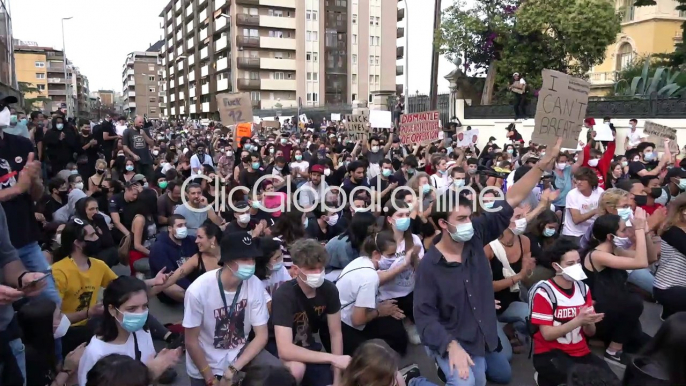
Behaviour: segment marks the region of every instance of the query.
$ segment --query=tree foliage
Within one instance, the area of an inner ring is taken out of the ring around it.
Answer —
[[[19,89],[20,93],[24,96],[24,100],[22,108],[27,115],[32,111],[39,109],[42,109],[44,103],[52,102],[50,98],[43,97],[39,95],[42,92],[33,83],[27,82],[18,82]],[[38,96],[31,98],[26,97],[30,94],[38,94]]]
[[[473,8],[468,8],[463,0],[459,0],[446,11],[437,39],[441,52],[450,59],[464,54],[465,66],[481,72],[488,68],[492,60],[498,60],[497,88],[496,93],[501,100],[509,95],[506,90],[514,71],[524,75],[532,91],[541,87],[541,70],[547,68],[578,76],[584,76],[593,65],[600,64],[604,59],[607,46],[613,43],[620,30],[621,17],[616,11],[612,2],[605,0],[529,0],[520,2],[500,0],[477,0]]]

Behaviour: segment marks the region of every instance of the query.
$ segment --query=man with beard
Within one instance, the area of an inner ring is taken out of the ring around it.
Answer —
[[[144,128],[144,119],[140,116],[136,116],[133,128],[129,128],[124,131],[123,140],[123,145],[125,153],[134,160],[137,167],[137,172],[146,176],[147,180],[152,181],[154,180],[153,158],[150,150],[155,144],[150,133],[149,128]]]
[[[202,173],[203,165],[208,165],[214,167],[213,163],[212,158],[209,154],[206,154],[206,146],[204,142],[199,142],[196,147],[196,152],[192,155],[190,159],[191,171],[191,176],[194,177]]]

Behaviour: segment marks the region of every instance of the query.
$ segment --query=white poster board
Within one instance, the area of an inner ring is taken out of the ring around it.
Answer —
[[[369,120],[371,128],[392,128],[392,115],[390,111],[374,110],[370,110],[369,115]]]
[[[341,114],[339,113],[331,113],[331,121],[340,121],[341,119]]]
[[[306,114],[301,114],[299,117],[299,122],[305,124],[309,123],[308,122],[308,120]]]
[[[457,134],[457,147],[469,147],[472,145],[476,145],[478,139],[479,131],[478,129],[474,129],[470,130],[466,130]]]
[[[601,124],[596,124],[593,128],[596,134],[593,140],[600,141],[612,141],[614,140],[612,131],[610,126],[606,122]]]

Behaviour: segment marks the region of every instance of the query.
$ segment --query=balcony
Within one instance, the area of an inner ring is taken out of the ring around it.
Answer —
[[[292,59],[263,58],[260,58],[260,68],[263,69],[275,70],[279,70],[296,71],[296,60]]]
[[[215,0],[214,5],[214,10],[216,11],[220,9],[227,3],[226,0]]]
[[[400,27],[402,28],[397,28],[397,38],[403,38],[404,36],[404,28]]]
[[[224,70],[228,68],[229,63],[228,58],[221,58],[223,59],[218,59],[216,63],[216,72],[219,72]]]
[[[167,41],[167,49],[171,49],[173,46],[173,39],[172,41],[171,39]]]
[[[201,91],[202,95],[205,95],[209,93],[209,88],[210,90],[209,83],[208,83],[201,86]]]
[[[236,24],[240,26],[259,26],[260,24],[260,17],[257,15],[255,15],[237,14],[236,20]]]
[[[174,88],[175,86],[175,80],[170,80],[170,88]]]
[[[221,79],[217,81],[217,92],[225,91],[229,89],[229,80],[227,79]]]
[[[400,65],[397,65],[396,68],[396,76],[399,76],[404,74],[404,66]]]
[[[171,102],[175,102],[176,100],[176,94],[171,94],[170,100]]]
[[[612,71],[610,72],[595,72],[589,73],[589,80],[592,86],[605,86],[612,85],[617,81],[618,71]]]
[[[48,83],[65,83],[64,78],[49,78],[47,79]]]
[[[48,91],[48,95],[51,96],[55,95],[58,96],[66,96],[67,94],[66,90],[57,90],[49,89]]]
[[[270,99],[268,100],[261,100],[260,103],[260,107],[263,109],[276,109],[275,105],[279,104],[282,105],[279,107],[284,108],[297,107],[297,100]]]
[[[261,39],[260,37],[244,36],[237,36],[237,45],[240,47],[252,47],[259,48]]]
[[[263,15],[259,17],[259,26],[262,27],[276,28],[285,29],[296,29],[296,17],[279,17]]]
[[[129,97],[135,97],[136,95],[135,91],[131,90],[127,91],[126,95]]]
[[[402,59],[404,56],[404,47],[402,46],[396,48],[396,59]]]
[[[129,88],[130,87],[135,87],[135,81],[133,80],[128,80],[127,84]]]
[[[189,97],[191,98],[195,98],[196,94],[196,88],[197,87],[193,86],[189,88]]]
[[[405,15],[405,9],[398,9],[397,12],[397,21],[400,21],[404,19]]]
[[[194,114],[196,113],[196,106],[195,104],[191,104],[189,107],[189,113]]]
[[[135,101],[133,102],[129,102],[128,105],[129,108],[136,108],[136,103]]]
[[[177,0],[175,3],[174,9],[175,11],[179,11],[181,8],[182,2],[181,0]]]
[[[53,71],[64,71],[64,64],[61,62],[48,62],[47,64],[47,68]]]
[[[238,88],[245,90],[259,90],[261,87],[261,80],[259,79],[239,79],[238,78],[237,83]]]
[[[219,52],[226,48],[228,44],[228,37],[223,35],[222,34],[219,39],[215,41],[214,46],[215,44],[215,52]]]
[[[227,18],[223,17],[219,17],[214,19],[214,27],[215,25],[214,31],[215,33],[220,31],[224,29],[228,24],[228,22]]]
[[[259,47],[264,48],[282,50],[296,50],[296,39],[283,38],[267,37],[260,37],[260,43]]]
[[[296,0],[259,0],[259,4],[263,6],[279,7],[284,8],[296,8]]]
[[[203,48],[202,48],[200,52],[200,58],[203,59],[207,58],[209,54],[209,50],[207,46]]]
[[[210,103],[208,102],[204,102],[206,103],[202,103],[202,112],[209,112],[210,110],[210,105],[209,107]]]
[[[195,61],[195,57],[194,53],[191,53],[188,57],[188,66],[190,67],[194,65]]]
[[[198,5],[199,7],[205,5],[207,2],[207,0],[199,0],[198,3]]]
[[[247,5],[259,5],[261,1],[257,0],[236,0],[237,5],[238,4]]]
[[[209,69],[208,65],[206,65],[201,68],[201,78],[202,78],[206,77],[209,73]]]
[[[261,82],[261,89],[266,90],[274,90],[295,91],[296,89],[296,82],[293,78],[293,80],[282,79],[284,80],[270,79],[262,79]]]
[[[259,58],[238,58],[237,61],[237,67],[240,69],[255,69],[260,68],[261,59]]]

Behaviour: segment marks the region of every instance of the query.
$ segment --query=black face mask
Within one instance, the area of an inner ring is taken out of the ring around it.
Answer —
[[[655,199],[659,198],[662,194],[662,188],[651,188],[651,190],[650,195]]]
[[[96,172],[98,174],[102,174],[106,171],[105,170],[97,169]]]
[[[101,248],[101,241],[102,240],[98,239],[94,241],[84,241],[85,244],[83,248],[83,253],[88,257],[95,256],[100,252]]]
[[[645,206],[647,203],[647,196],[635,195],[634,198],[634,200],[637,206]]]

